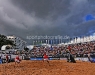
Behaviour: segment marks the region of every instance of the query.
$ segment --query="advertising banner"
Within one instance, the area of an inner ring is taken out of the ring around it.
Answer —
[[[60,58],[58,57],[50,57],[49,60],[60,60]]]
[[[39,57],[35,58],[30,58],[30,60],[43,60],[43,58],[37,58]]]

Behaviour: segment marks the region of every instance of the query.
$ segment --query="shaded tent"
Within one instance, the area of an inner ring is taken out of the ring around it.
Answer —
[[[1,51],[2,50],[12,49],[12,46],[10,45],[4,45],[1,47]]]
[[[34,45],[29,45],[26,47],[30,50],[32,50],[34,47]]]

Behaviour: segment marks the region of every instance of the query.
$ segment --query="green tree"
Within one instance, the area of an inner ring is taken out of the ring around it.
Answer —
[[[0,33],[0,50],[2,46],[5,45],[10,45],[15,46],[14,42],[10,40],[9,41],[5,35],[1,35]]]

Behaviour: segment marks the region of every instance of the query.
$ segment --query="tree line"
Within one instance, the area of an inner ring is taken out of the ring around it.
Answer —
[[[14,42],[12,40],[8,40],[7,37],[8,36],[2,35],[0,33],[0,49],[1,51],[1,47],[4,45],[10,45],[15,46]]]

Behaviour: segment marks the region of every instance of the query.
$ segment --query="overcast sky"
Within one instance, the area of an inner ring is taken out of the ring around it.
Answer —
[[[63,36],[67,35],[72,37],[73,36],[89,35],[94,33],[95,31],[95,20],[93,19],[94,20],[85,21],[85,18],[88,14],[93,16],[94,19],[95,17],[95,0],[0,0],[0,32],[1,34],[10,35],[15,35],[20,37],[26,40],[26,36],[39,35],[63,35]]]

